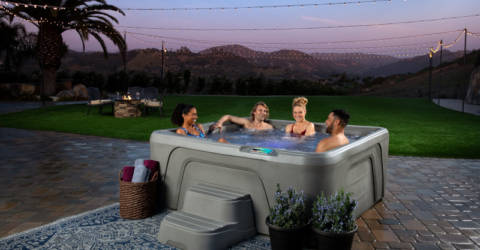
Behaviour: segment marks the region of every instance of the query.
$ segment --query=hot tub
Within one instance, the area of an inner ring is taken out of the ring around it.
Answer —
[[[150,139],[151,158],[160,162],[161,172],[164,183],[164,198],[168,209],[176,210],[182,208],[184,199],[188,189],[196,185],[216,185],[249,194],[253,204],[253,211],[257,233],[268,234],[268,229],[264,222],[269,213],[269,209],[272,204],[277,183],[284,189],[291,186],[298,190],[303,190],[310,201],[322,192],[328,195],[336,192],[341,188],[348,192],[354,193],[352,197],[359,202],[355,213],[357,217],[384,197],[386,171],[388,154],[389,136],[387,129],[378,127],[348,125],[345,130],[346,135],[359,136],[359,139],[346,145],[324,153],[306,152],[230,144],[226,144],[199,138],[177,135],[171,129],[159,130],[152,132]],[[277,128],[283,128],[292,121],[272,120],[272,124]],[[239,129],[237,125],[229,124],[225,126],[227,132]],[[324,124],[319,122],[315,125],[317,131],[324,131]],[[203,126],[208,129],[210,122]]]

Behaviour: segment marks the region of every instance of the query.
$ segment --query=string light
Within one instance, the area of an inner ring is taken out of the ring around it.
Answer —
[[[300,50],[344,50],[344,51],[364,49],[365,50],[375,50],[389,48],[394,48],[423,45],[432,44],[432,40],[431,42],[416,43],[406,44],[378,46],[356,47],[296,47],[291,49]],[[259,45],[249,46],[254,48],[269,49],[284,49],[284,47]],[[153,41],[147,41],[138,37],[137,38],[138,33],[126,32],[128,34],[133,36],[134,38],[143,42],[147,42],[153,44],[157,42]],[[228,45],[221,43],[210,43],[202,41],[200,44],[207,44],[211,46]],[[156,37],[153,35],[148,35],[148,37],[156,38],[164,40],[164,37]],[[191,41],[187,41],[194,44],[199,42]],[[425,46],[420,49],[425,50]],[[405,50],[410,48],[402,48]],[[402,50],[401,48],[396,50]],[[171,40],[176,40],[175,38]],[[182,43],[177,43],[180,44]]]
[[[380,38],[371,39],[349,40],[327,41],[305,42],[294,42],[296,43],[288,42],[263,42],[241,41],[220,41],[206,40],[202,40],[187,38],[175,37],[159,35],[152,34],[148,34],[136,32],[126,31],[126,33],[130,34],[139,35],[147,37],[166,39],[176,40],[180,41],[211,44],[234,44],[238,43],[245,44],[252,44],[269,45],[273,44],[284,45],[296,45],[300,44],[304,45],[321,44],[331,44],[356,43],[372,42],[381,41],[397,40],[406,39],[424,37],[430,36],[447,34],[455,32],[464,31],[463,30],[455,30],[439,32],[422,34],[417,34],[405,36],[401,36]]]
[[[336,56],[323,56],[319,59],[308,54],[289,56],[282,56],[269,54],[268,52],[254,51],[251,53],[246,55],[242,55],[242,57],[251,58],[264,58],[266,57],[274,59],[299,59],[301,58],[311,60],[331,60],[354,59],[376,58],[380,58],[384,56],[391,56],[399,58],[409,58],[424,55],[425,48],[419,48],[412,48],[385,50],[387,53],[380,53],[380,51],[370,52],[376,54],[346,52],[345,54],[333,53],[329,53]],[[459,41],[464,33],[464,30],[456,30],[455,32],[461,31],[455,39],[451,43],[443,44],[438,40],[436,49],[430,48],[429,47],[427,55],[431,58],[439,50],[438,46],[451,47]],[[402,44],[398,45],[381,46],[371,47],[347,48],[301,48],[304,49],[328,49],[332,50],[339,49],[361,49],[376,48],[399,47],[412,45],[416,44]],[[234,55],[234,53],[227,51],[223,51],[222,48],[217,49],[213,48],[209,54],[216,56],[221,56]],[[480,37],[480,33],[469,32],[466,34]],[[173,44],[186,45],[183,43],[173,42]],[[151,43],[156,43],[152,41],[147,41]],[[291,48],[295,50],[299,48]],[[406,52],[401,51],[406,49]],[[259,48],[265,48],[264,46]]]
[[[58,10],[64,10],[67,8],[65,7],[50,5],[44,4],[46,5],[38,4],[22,3],[7,1],[0,1],[0,5],[5,5],[3,6],[9,7],[6,5],[12,5],[16,7],[17,7],[21,6],[26,8],[30,7],[37,8],[49,9]],[[80,9],[79,9],[77,10],[82,10]]]
[[[480,37],[480,33],[471,32],[467,32],[467,35],[475,36],[476,37]]]
[[[425,54],[423,49],[419,49],[415,50],[419,52],[412,51],[381,53],[377,53],[373,54],[369,53],[346,53],[342,54],[336,53],[322,53],[317,56],[315,56],[301,52],[302,54],[292,56],[279,54],[279,51],[271,52],[263,52],[251,54],[243,55],[241,57],[249,59],[263,59],[267,58],[271,59],[292,60],[297,60],[301,59],[311,61],[334,61],[350,59],[369,59],[374,58],[397,57],[407,57],[420,56]],[[237,56],[233,53],[213,50],[206,53],[210,56],[219,57],[233,56]]]
[[[221,10],[221,11],[228,10],[251,9],[256,9],[279,8],[288,8],[297,7],[301,8],[308,7],[331,6],[337,6],[356,5],[383,2],[389,3],[393,0],[361,0],[359,1],[349,1],[337,2],[315,3],[292,4],[274,5],[267,5],[245,6],[240,6],[228,7],[224,6],[220,7],[189,7],[167,8],[122,8],[122,10],[129,11],[189,11],[196,10],[194,11],[202,10],[206,10],[210,11]]]
[[[425,48],[415,48],[417,49],[402,51],[389,51],[386,53],[375,52],[375,54],[365,53],[337,53],[323,53],[318,56],[315,56],[301,52],[303,54],[292,55],[294,56],[279,54],[279,51],[273,52],[267,52],[257,51],[247,54],[242,54],[241,58],[252,59],[252,60],[259,59],[293,60],[303,60],[306,62],[317,62],[334,61],[350,59],[350,60],[371,59],[375,59],[389,57],[405,58],[424,55]],[[204,54],[208,54],[209,57],[215,57],[222,58],[236,56],[234,52],[228,52],[220,49],[210,48],[209,52],[204,52]],[[174,52],[170,52],[174,55],[179,55],[183,54],[183,51],[178,51]],[[175,44],[181,46],[186,46],[183,43],[169,42],[169,44]],[[145,41],[151,43],[155,43],[152,41]]]
[[[425,48],[402,48],[404,49],[392,50],[384,50],[385,54],[380,51],[375,51],[374,54],[369,54],[373,52],[363,53],[356,52],[340,53],[323,53],[318,56],[313,56],[309,54],[302,54],[291,56],[278,54],[278,52],[251,51],[250,53],[243,53],[241,57],[254,60],[257,59],[262,59],[293,60],[303,60],[307,62],[327,61],[344,60],[348,59],[353,60],[363,60],[367,59],[369,60],[381,58],[387,56],[400,58],[404,58],[418,56],[424,54]],[[221,48],[209,48],[208,54],[209,56],[218,57],[235,56],[235,51],[225,51]],[[144,43],[161,45],[158,41],[149,41],[130,34],[130,36]],[[171,44],[177,45],[181,47],[186,46],[186,44],[173,41],[168,43]],[[183,51],[172,52],[179,55],[183,54]]]
[[[44,4],[21,3],[9,1],[0,1],[0,7],[3,7],[3,9],[8,11],[10,8],[19,7],[28,8],[32,8],[49,9],[57,11],[71,10],[81,12],[88,12],[87,8],[77,8],[79,7],[72,8],[68,8],[63,6],[59,6]],[[15,14],[9,13],[10,15],[14,15]],[[19,17],[22,18],[24,17]]]
[[[453,46],[455,44],[461,39],[462,35],[464,35],[465,31],[462,31],[453,42],[449,43],[450,44],[443,45],[443,48],[449,48]],[[440,42],[439,43],[440,45]]]
[[[442,47],[446,49],[451,47],[458,42],[465,33],[465,30],[462,30],[460,34],[457,36],[455,40],[448,44],[443,44],[442,41],[444,40],[441,40],[437,42],[437,46],[435,49],[431,48],[429,48],[428,55],[429,58],[432,58],[434,54],[438,52]],[[468,32],[467,33],[468,35]]]
[[[223,11],[228,10],[253,9],[281,8],[287,8],[298,7],[302,8],[307,7],[332,6],[340,6],[353,5],[368,4],[380,2],[390,3],[393,0],[362,0],[358,1],[331,2],[325,3],[313,3],[295,4],[273,5],[266,5],[244,6],[239,6],[229,7],[225,6],[219,7],[190,7],[168,8],[120,8],[121,10],[128,11],[180,11],[205,10],[212,11],[219,10]],[[18,7],[21,6],[26,8],[28,7],[48,9],[59,10],[65,10],[66,7],[50,5],[35,4],[27,3],[21,3],[9,1],[0,1],[0,3],[6,6],[9,5]],[[80,11],[84,9],[78,8],[74,9]]]
[[[176,28],[160,27],[153,27],[131,26],[115,26],[119,28],[134,29],[164,30],[165,31],[280,31],[303,30],[332,29],[349,28],[367,27],[390,26],[388,25],[406,24],[421,23],[442,21],[476,17],[480,17],[480,14],[473,14],[471,15],[457,16],[428,19],[413,20],[407,21],[389,22],[385,23],[365,24],[340,25],[330,26],[301,27],[267,28],[190,28],[180,27]]]
[[[371,57],[370,53],[374,53],[373,57],[376,58],[379,56],[392,56],[402,58],[424,55],[424,51],[429,49],[427,47],[403,48],[402,47],[417,45],[425,45],[428,43],[426,42],[420,43],[402,44],[381,46],[369,47],[359,47],[355,48],[349,47],[341,48],[337,47],[333,48],[324,47],[320,48],[289,48],[292,50],[350,50],[356,50],[363,49],[373,50],[375,51],[359,53],[354,51],[343,51],[344,54],[341,53],[329,53],[335,56],[322,56],[319,60],[340,60],[360,58],[364,59]],[[277,55],[272,55],[267,52],[257,51],[249,51],[249,53],[242,53],[242,57],[255,59],[266,58],[292,60],[302,58],[306,60],[315,60],[308,54],[291,56]],[[224,51],[223,48],[210,48],[209,55],[222,57],[235,55],[235,50]],[[155,44],[159,44],[159,42],[145,40],[136,36],[139,34],[132,32],[125,32],[134,38],[143,42],[144,43]],[[281,47],[261,46],[251,46],[250,49],[285,49]],[[190,43],[196,43],[196,41],[178,42],[172,41],[168,43],[180,46],[186,46]],[[147,37],[159,38],[166,39],[163,37],[158,37],[154,35],[147,35]],[[209,46],[216,46],[210,43]],[[205,41],[200,42],[205,44]],[[325,54],[330,54],[328,53],[322,53]],[[430,44],[433,42],[428,42]]]
[[[468,18],[480,17],[480,14],[471,14],[473,15],[456,16],[437,18],[381,23],[326,26],[307,27],[261,28],[177,28],[155,27],[117,26],[115,27],[131,29],[149,29],[162,30],[185,31],[277,31],[300,30],[332,29],[381,26],[431,22]],[[393,0],[368,0],[364,1],[335,2],[325,3],[298,4],[286,5],[260,5],[256,6],[192,8],[153,8],[149,9],[139,8],[124,8],[121,10],[130,10],[145,11],[149,10],[164,11],[189,10],[233,10],[244,9],[267,8],[306,7],[328,5],[339,5],[358,4],[382,2],[390,2]],[[102,28],[96,24],[84,24],[80,25],[72,24],[64,24],[44,19],[34,20],[27,17],[15,15],[9,8],[14,6],[27,8],[31,7],[36,8],[50,9],[58,11],[68,9],[65,7],[59,6],[12,2],[10,1],[0,1],[0,9],[13,16],[22,18],[27,21],[35,24],[44,23],[54,24],[64,28],[80,28],[84,27],[97,28]],[[244,42],[248,44],[256,44],[258,48],[277,49],[282,49],[281,47],[269,46],[264,46],[270,44],[327,44],[350,43],[393,40],[427,36],[454,32],[458,32],[459,30],[442,32],[398,37],[360,40],[340,41],[331,41],[303,43],[284,43],[278,42],[274,43],[260,42]],[[310,47],[296,48],[303,50],[368,50],[372,49],[377,51],[382,48],[395,48],[386,50],[390,54],[402,51],[399,47],[406,47],[418,44],[401,44],[397,45],[358,47]],[[198,40],[194,39],[169,37],[133,32],[126,32],[126,33],[163,39],[168,38],[185,42],[200,43],[223,43],[220,41]],[[465,33],[464,29],[451,43],[443,44],[440,41],[436,43],[436,47],[428,48],[428,56],[431,57],[442,48],[449,48],[455,45]],[[423,50],[426,48],[406,48],[402,50],[415,51]],[[480,37],[480,33],[471,32],[467,32],[467,35]],[[412,55],[412,53],[396,54],[397,55]],[[74,8],[72,10],[84,10],[86,9]],[[138,37],[134,36],[135,39],[142,40]]]

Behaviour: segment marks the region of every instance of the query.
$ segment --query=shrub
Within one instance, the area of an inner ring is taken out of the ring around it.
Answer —
[[[346,193],[342,190],[327,198],[323,193],[317,197],[313,207],[313,226],[319,230],[326,232],[336,232],[334,233],[349,232],[355,229],[355,219],[353,216],[353,212],[357,205],[356,201],[350,198],[351,194],[350,193]]]
[[[277,184],[277,190],[274,197],[274,206],[270,209],[270,213],[269,220],[270,224],[275,225],[281,228],[287,229],[291,229],[303,226],[307,223],[307,217],[306,212],[305,199],[303,189],[299,194],[291,187],[288,188],[286,192],[282,192],[280,188],[279,184]]]

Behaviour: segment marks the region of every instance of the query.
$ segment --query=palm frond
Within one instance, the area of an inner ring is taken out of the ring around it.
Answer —
[[[45,4],[64,7],[65,9],[54,10],[52,9],[39,7],[37,8],[26,7],[20,4],[9,10],[16,16],[27,20],[33,23],[45,24],[58,30],[59,34],[69,30],[75,30],[79,36],[85,51],[85,43],[92,35],[100,44],[106,57],[108,52],[104,37],[112,41],[118,47],[123,59],[126,52],[126,42],[120,32],[115,29],[114,24],[118,24],[118,19],[113,13],[125,14],[121,9],[113,5],[107,4],[106,0],[18,0],[17,3],[22,3],[37,4],[41,6]],[[42,28],[42,24],[37,27]]]

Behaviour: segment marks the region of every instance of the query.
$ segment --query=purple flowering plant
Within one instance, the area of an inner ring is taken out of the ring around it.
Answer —
[[[345,193],[343,189],[327,198],[323,193],[317,197],[313,206],[313,214],[312,223],[315,228],[321,231],[338,233],[349,232],[355,229],[355,219],[353,214],[358,202],[351,198],[351,193]]]
[[[280,189],[280,185],[277,183],[277,190],[274,196],[274,205],[270,208],[269,223],[277,226],[284,229],[292,229],[304,226],[307,222],[306,207],[305,202],[305,198],[303,190],[298,193],[291,186],[284,192]]]

